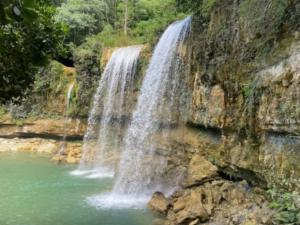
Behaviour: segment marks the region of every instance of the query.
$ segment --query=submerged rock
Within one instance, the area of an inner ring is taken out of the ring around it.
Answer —
[[[66,148],[64,154],[59,155],[55,155],[52,159],[54,161],[61,162],[65,162],[71,164],[76,164],[80,162],[81,158],[81,144],[75,143],[68,143],[67,145],[66,143]]]

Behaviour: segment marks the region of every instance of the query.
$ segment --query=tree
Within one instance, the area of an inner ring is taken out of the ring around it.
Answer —
[[[33,0],[23,0],[13,1],[1,1],[0,10],[6,14],[1,14],[0,29],[0,102],[4,102],[21,95],[30,87],[34,79],[35,72],[38,66],[46,64],[49,57],[55,55],[64,37],[64,31],[62,26],[55,22],[53,18],[55,11],[50,5]]]
[[[171,23],[179,18],[180,18],[186,15],[182,15],[177,12],[176,4],[175,0],[139,0],[136,4],[134,8],[134,14],[133,21],[135,21],[131,26],[133,35],[138,38],[142,42],[150,42],[154,41],[165,28]]]
[[[81,44],[87,36],[100,32],[103,28],[109,21],[108,14],[109,16],[109,9],[108,5],[105,1],[101,0],[68,0],[59,7],[56,17],[56,21],[63,23],[67,25],[69,29],[69,33],[68,38],[65,42],[74,42],[77,46]]]
[[[129,20],[128,15],[128,0],[124,0],[124,35],[127,36],[128,30],[128,18]]]

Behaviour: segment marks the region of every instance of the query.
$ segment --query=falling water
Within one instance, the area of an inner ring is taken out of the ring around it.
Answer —
[[[114,51],[105,69],[94,97],[93,107],[88,120],[88,127],[84,138],[83,153],[82,159],[78,170],[72,174],[83,175],[89,178],[106,177],[113,176],[115,163],[117,160],[117,154],[121,140],[121,132],[124,121],[127,117],[126,113],[130,104],[130,94],[132,94],[134,86],[134,81],[139,55],[141,50],[141,46],[131,46],[118,49]]]
[[[139,97],[137,107],[133,115],[132,121],[125,139],[125,148],[121,159],[118,177],[114,187],[113,194],[136,197],[149,196],[156,191],[161,191],[166,193],[174,187],[179,174],[174,174],[171,178],[167,171],[168,167],[166,152],[163,152],[157,144],[157,138],[163,139],[168,137],[168,130],[184,121],[186,117],[188,105],[188,82],[187,69],[189,56],[187,46],[185,42],[190,32],[191,16],[183,20],[175,23],[169,26],[161,38],[154,52],[141,89],[141,93]]]
[[[64,131],[63,135],[62,144],[58,153],[58,155],[62,155],[64,153],[66,146],[67,131],[69,118],[68,113],[70,106],[71,95],[74,87],[74,83],[72,83],[69,87],[67,94],[66,103],[66,105],[64,115],[65,119],[64,120]]]

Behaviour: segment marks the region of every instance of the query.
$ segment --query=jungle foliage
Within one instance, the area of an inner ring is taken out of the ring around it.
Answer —
[[[89,44],[92,40],[103,48],[108,47],[115,47],[132,44],[137,44],[154,43],[163,31],[167,25],[177,19],[181,18],[186,15],[179,12],[176,0],[48,0],[44,1],[40,0],[1,0],[0,5],[0,101],[3,103],[11,100],[12,98],[21,96],[28,92],[27,89],[32,90],[32,85],[35,78],[35,74],[41,66],[45,66],[49,63],[50,59],[55,59],[64,64],[69,66],[73,66],[75,61],[76,66],[84,64],[90,65],[95,62],[95,57],[87,57],[87,55],[95,54],[93,46]],[[86,59],[91,61],[82,63]],[[92,79],[99,79],[98,75]]]
[[[1,13],[0,26],[0,98],[0,102],[4,102],[10,100],[11,98],[20,96],[30,87],[34,80],[34,75],[38,66],[45,65],[50,57],[54,57],[58,52],[64,36],[64,26],[54,21],[53,17],[55,13],[55,9],[44,1],[26,0],[20,1],[1,1],[0,8]]]
[[[77,79],[78,91],[76,99],[76,108],[73,113],[79,116],[87,116],[92,98],[100,77],[101,77],[100,64],[100,60],[103,50],[108,47],[116,47],[139,44],[148,44],[153,45],[167,26],[174,21],[185,16],[183,12],[179,12],[175,0],[65,0],[57,10],[55,20],[60,23],[66,24],[69,30],[67,37],[64,42],[66,52],[65,57],[70,57],[66,60],[73,62],[77,72]]]

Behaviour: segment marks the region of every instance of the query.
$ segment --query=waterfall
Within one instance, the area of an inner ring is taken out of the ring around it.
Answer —
[[[125,137],[124,144],[124,149],[121,160],[118,176],[113,191],[115,195],[129,195],[134,197],[149,196],[155,191],[168,192],[176,185],[178,178],[181,174],[168,174],[167,152],[163,152],[157,144],[157,139],[168,139],[168,130],[184,121],[187,115],[188,104],[188,83],[187,68],[190,62],[184,61],[189,59],[189,52],[185,42],[190,32],[191,16],[185,19],[174,23],[167,28],[156,47],[149,66],[145,76],[136,108],[133,114],[132,121]]]
[[[113,176],[116,163],[118,161],[118,154],[122,137],[122,131],[125,120],[129,117],[128,113],[130,102],[131,101],[134,87],[134,82],[139,55],[141,50],[141,46],[132,46],[128,47],[120,48],[114,51],[105,69],[94,97],[93,107],[89,116],[87,130],[84,139],[82,158],[78,170],[72,174],[83,175],[89,178],[105,177],[109,177]]]
[[[64,115],[65,119],[64,120],[64,131],[62,140],[62,144],[58,153],[58,155],[62,155],[64,153],[66,146],[67,131],[69,118],[68,113],[70,106],[71,95],[74,87],[74,83],[72,83],[71,85],[70,83],[68,90],[66,100],[66,105]]]
[[[172,169],[168,168],[168,157],[174,155],[174,152],[165,151],[158,144],[169,140],[170,130],[174,127],[186,122],[189,110],[189,104],[190,94],[188,85],[189,81],[188,71],[189,73],[190,58],[188,46],[186,42],[190,33],[191,16],[185,19],[171,24],[164,33],[155,49],[143,82],[138,102],[126,134],[123,141],[123,149],[116,180],[112,192],[96,196],[87,197],[87,201],[92,205],[103,208],[109,208],[113,207],[122,208],[132,207],[135,208],[144,207],[151,196],[156,191],[160,191],[166,194],[170,194],[178,184],[183,174]]]

